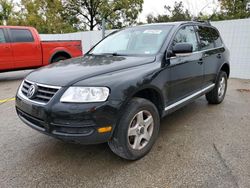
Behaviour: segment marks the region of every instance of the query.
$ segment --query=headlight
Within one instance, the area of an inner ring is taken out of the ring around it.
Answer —
[[[102,102],[106,101],[109,95],[109,88],[105,87],[72,87],[68,88],[59,101],[64,102],[81,103],[98,102]]]

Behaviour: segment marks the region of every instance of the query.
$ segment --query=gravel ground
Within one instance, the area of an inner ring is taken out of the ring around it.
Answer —
[[[250,187],[250,90],[250,80],[229,79],[229,86],[225,101],[220,105],[208,105],[204,97],[199,98],[194,102],[164,118],[161,123],[160,135],[151,152],[141,160],[134,162],[130,162],[120,159],[111,152],[106,144],[86,146],[66,143],[41,134],[23,124],[16,115],[14,107],[14,101],[0,103],[0,187],[98,187],[212,187],[223,187],[227,188],[236,187]],[[0,100],[14,97],[16,90],[22,79],[29,71],[20,71],[0,74]]]

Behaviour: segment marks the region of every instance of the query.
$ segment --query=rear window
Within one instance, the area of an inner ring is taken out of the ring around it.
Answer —
[[[12,42],[33,42],[34,40],[34,39],[31,32],[27,29],[10,29],[11,39],[12,37]]]
[[[0,43],[6,43],[6,40],[4,34],[3,29],[0,29]]]
[[[222,41],[218,32],[218,31],[212,28],[208,27],[199,26],[198,29],[198,33],[200,38],[201,46],[201,50],[205,50],[222,46]]]

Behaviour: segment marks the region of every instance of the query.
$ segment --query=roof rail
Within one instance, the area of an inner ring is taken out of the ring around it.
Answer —
[[[211,25],[210,20],[199,20],[199,18],[195,17],[193,17],[192,20],[194,22],[203,23],[204,24]]]
[[[202,20],[198,20],[195,22],[203,23],[211,26],[211,24],[210,20],[200,21]]]

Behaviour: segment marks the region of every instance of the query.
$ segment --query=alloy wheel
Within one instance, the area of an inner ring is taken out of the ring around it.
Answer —
[[[218,94],[219,98],[223,97],[223,96],[225,92],[226,86],[226,82],[225,77],[221,77],[219,84],[218,90]]]
[[[149,111],[143,110],[139,112],[133,117],[133,118],[129,126],[128,133],[128,142],[132,149],[136,150],[140,150],[144,148],[149,142],[152,136],[154,127],[154,122],[152,114]]]

